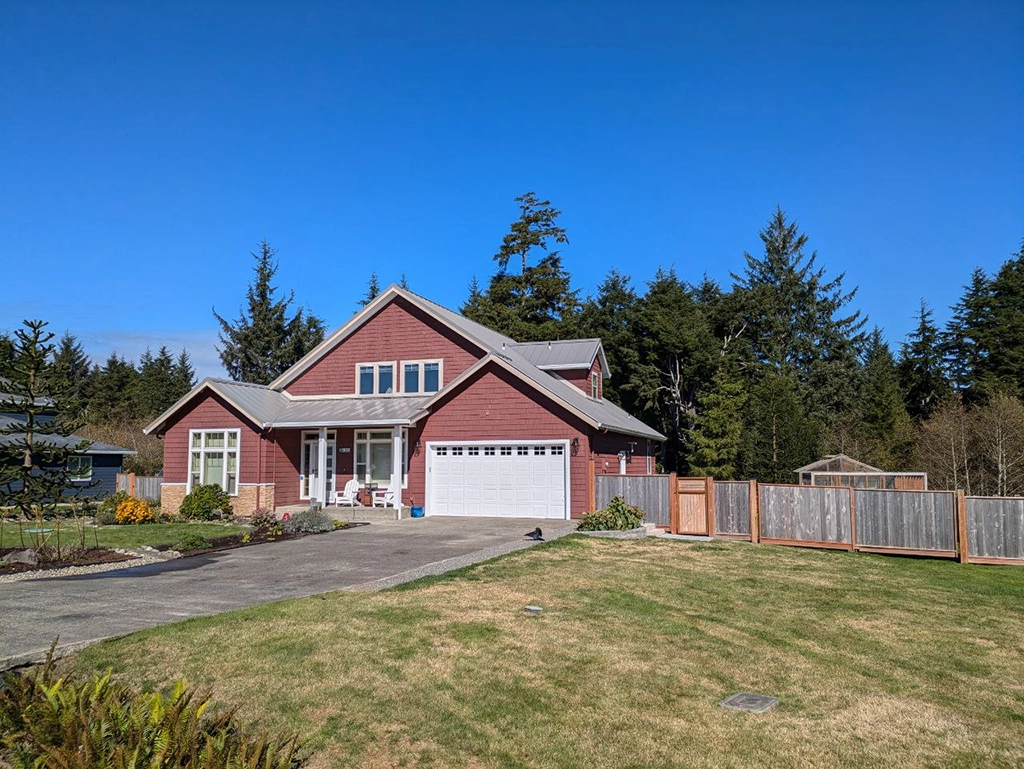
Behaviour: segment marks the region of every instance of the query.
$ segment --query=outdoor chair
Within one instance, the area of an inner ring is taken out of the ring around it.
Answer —
[[[389,485],[386,489],[374,491],[372,498],[372,503],[374,507],[396,507],[397,488],[393,485]]]
[[[344,490],[335,492],[335,504],[341,506],[357,506],[359,503],[359,495],[360,483],[355,479],[351,479],[345,483]]]

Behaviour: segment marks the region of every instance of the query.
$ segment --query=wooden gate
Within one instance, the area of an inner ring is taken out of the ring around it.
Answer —
[[[677,478],[671,518],[671,533],[678,534],[714,536],[714,478]]]

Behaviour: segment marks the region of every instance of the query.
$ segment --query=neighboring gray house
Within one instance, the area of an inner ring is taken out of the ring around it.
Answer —
[[[132,450],[94,441],[83,451],[69,458],[68,468],[72,475],[71,492],[77,489],[81,496],[108,496],[116,491],[116,475],[121,472],[124,456],[136,454]],[[14,413],[10,411],[0,411],[0,445],[9,444],[19,436],[18,428],[26,425],[24,414]],[[67,447],[75,447],[87,439],[74,435],[70,436],[46,436],[46,442]],[[0,394],[0,401],[10,403],[12,397]]]

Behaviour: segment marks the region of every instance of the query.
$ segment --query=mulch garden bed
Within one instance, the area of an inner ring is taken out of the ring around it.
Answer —
[[[14,563],[0,565],[0,575],[42,570],[64,568],[72,566],[86,566],[127,561],[134,557],[106,548],[70,548],[64,549],[62,560],[56,560],[56,553],[50,548],[42,548],[37,551],[38,564]],[[0,559],[4,558],[8,553],[25,550],[20,548],[0,548]]]

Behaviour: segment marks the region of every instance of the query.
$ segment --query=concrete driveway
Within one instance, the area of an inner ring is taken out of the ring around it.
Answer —
[[[431,574],[440,573],[534,544],[522,536],[539,524],[548,540],[575,530],[575,522],[484,518],[429,518],[380,523],[301,539],[265,544],[104,573],[30,580],[0,584],[0,669],[42,659],[53,640],[59,635],[62,654],[106,638],[117,637],[136,630],[255,605],[342,589],[377,589]]]

